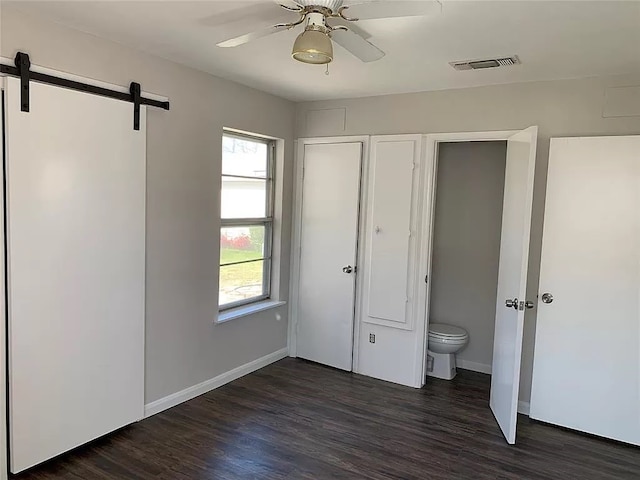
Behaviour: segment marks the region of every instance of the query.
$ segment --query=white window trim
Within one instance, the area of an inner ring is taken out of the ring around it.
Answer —
[[[218,318],[213,322],[216,324],[221,324],[235,319],[245,317],[260,312],[286,305],[285,301],[268,299],[261,301],[255,302],[219,312]]]
[[[285,143],[283,139],[225,127],[223,133],[238,134],[273,141],[275,145],[275,153],[272,159],[273,190],[272,199],[272,231],[270,285],[270,297],[253,302],[222,310],[218,307],[212,323],[216,325],[247,316],[286,305],[286,301],[282,300],[281,276],[282,260],[282,212],[283,206],[282,201],[284,190],[283,178],[284,174]],[[219,295],[219,288],[216,294]]]
[[[231,131],[225,129],[222,136],[224,141],[225,136],[238,138],[250,141],[263,143],[267,145],[267,173],[264,179],[266,183],[266,217],[254,218],[241,218],[221,219],[221,230],[236,225],[263,225],[265,234],[263,258],[259,261],[263,261],[263,295],[253,297],[218,306],[220,314],[233,309],[262,302],[271,299],[271,285],[272,277],[271,273],[273,258],[272,252],[273,236],[273,218],[275,186],[276,141],[259,136]],[[224,171],[221,177],[225,177]],[[220,264],[220,269],[224,266]]]

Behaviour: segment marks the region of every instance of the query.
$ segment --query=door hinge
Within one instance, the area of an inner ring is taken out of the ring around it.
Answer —
[[[428,275],[425,275],[425,281],[424,279],[426,285],[427,283],[428,285]]]

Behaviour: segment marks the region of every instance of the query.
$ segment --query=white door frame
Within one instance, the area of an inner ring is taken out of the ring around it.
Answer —
[[[0,364],[0,480],[6,480],[8,477],[8,464],[7,460],[8,448],[7,422],[8,416],[8,411],[6,401],[6,381],[7,377],[6,350],[7,329],[5,285],[5,242],[4,223],[5,219],[4,196],[3,190],[0,196],[0,221],[3,225],[0,229],[0,246],[2,246],[2,252],[0,252]],[[0,76],[0,89],[4,95],[5,90],[5,82],[4,77]],[[6,115],[3,101],[0,107],[0,112]],[[3,128],[5,119],[3,117],[0,121],[0,130]],[[6,153],[6,145],[3,143],[2,148]],[[2,173],[2,178],[4,178],[4,167]],[[4,136],[0,141],[4,143]],[[1,131],[0,135],[4,135]]]
[[[422,368],[415,369],[420,377],[415,379],[415,386],[423,386],[426,381],[426,368],[428,337],[428,323],[430,306],[431,276],[433,241],[433,229],[435,214],[435,198],[437,183],[437,169],[439,144],[444,143],[478,141],[504,141],[521,130],[509,130],[508,131],[464,132],[429,134],[424,137],[424,163],[422,184],[425,186],[420,204],[423,212],[420,216],[419,234],[418,241],[420,246],[417,262],[419,267],[416,271],[417,276],[415,280],[417,286],[427,278],[426,288],[420,289],[416,299],[416,310],[423,313],[416,326],[417,334],[422,340],[422,351],[417,352],[416,364],[420,364]]]
[[[358,225],[358,247],[363,244],[364,226],[367,191],[366,181],[368,169],[369,145],[369,136],[338,136],[340,137],[301,138],[296,141],[294,169],[294,208],[292,232],[291,260],[289,303],[289,321],[288,338],[289,356],[297,357],[298,296],[298,287],[300,275],[300,263],[302,219],[303,171],[304,149],[306,145],[349,143],[354,143],[358,142],[362,144],[362,151],[360,185],[360,203]],[[364,264],[363,249],[358,248],[357,255],[356,276],[356,297],[355,302],[352,362],[352,371],[357,372],[359,329],[359,304],[356,300],[361,296],[362,284],[357,266]]]

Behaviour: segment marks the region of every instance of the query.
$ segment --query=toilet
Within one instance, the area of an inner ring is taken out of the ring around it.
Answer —
[[[455,354],[460,351],[467,345],[469,338],[468,332],[462,328],[451,325],[439,323],[432,323],[429,325],[428,342],[427,375],[441,379],[450,380],[456,376],[456,363]]]

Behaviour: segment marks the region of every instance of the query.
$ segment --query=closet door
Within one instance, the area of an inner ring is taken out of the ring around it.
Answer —
[[[298,289],[297,356],[348,371],[352,370],[353,331],[356,273],[362,143],[308,144],[304,147],[301,227],[300,275]]]
[[[20,112],[20,80],[8,77],[6,101],[7,154],[5,159],[7,243],[9,355],[9,410],[11,471],[16,473],[143,417],[144,393],[145,155],[145,108],[141,108],[141,130],[133,131],[133,106],[128,103],[32,82],[30,88],[30,112]]]
[[[640,445],[640,136],[556,138],[551,141],[544,227],[530,417],[535,419],[634,444]]]

